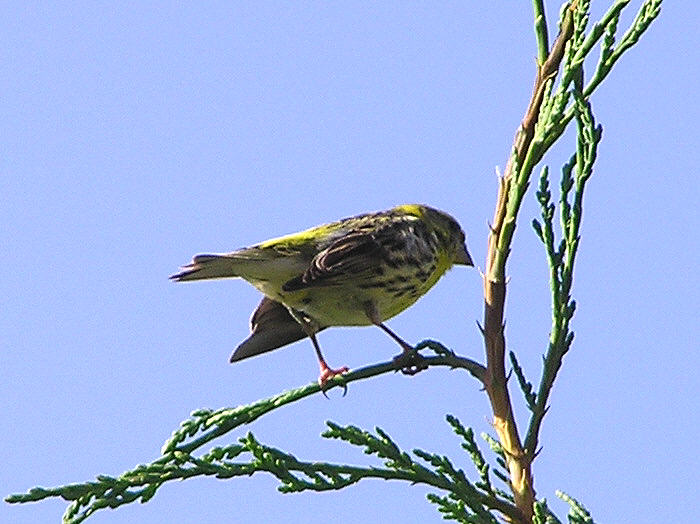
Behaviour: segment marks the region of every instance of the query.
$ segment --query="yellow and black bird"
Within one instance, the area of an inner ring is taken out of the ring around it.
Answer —
[[[464,232],[454,218],[446,213],[424,205],[410,204],[398,206],[388,210],[351,217],[224,254],[199,254],[179,273],[169,278],[178,281],[241,277],[265,295],[251,318],[251,335],[239,345],[231,357],[232,362],[273,350],[308,336],[313,343],[320,365],[319,383],[323,386],[332,376],[348,371],[347,367],[332,369],[326,365],[315,334],[328,327],[377,325],[401,345],[405,353],[414,349],[383,323],[407,308],[428,291],[446,271],[456,264],[472,266],[472,260],[467,250]]]

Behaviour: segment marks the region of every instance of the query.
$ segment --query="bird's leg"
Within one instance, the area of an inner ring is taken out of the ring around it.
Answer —
[[[407,343],[383,323],[380,322],[375,324],[383,330],[397,342],[402,347],[403,352],[393,358],[396,365],[401,367],[402,374],[413,375],[427,368],[422,357],[415,349]]]
[[[382,329],[400,345],[405,353],[415,351],[413,347],[396,334],[396,333],[381,322],[379,322],[374,324]]]
[[[310,337],[319,361],[320,373],[318,380],[320,386],[323,390],[327,381],[337,375],[345,373],[349,371],[349,367],[345,366],[338,369],[333,369],[328,366],[321,352],[318,342],[314,333],[312,333],[308,336]],[[348,390],[345,387],[345,392]]]
[[[414,347],[409,344],[400,337],[382,322],[376,308],[372,303],[367,306],[367,313],[368,317],[373,324],[380,328],[385,332],[400,345],[403,351],[400,355],[395,356],[393,359],[396,365],[401,367],[402,374],[413,375],[427,368],[423,361],[423,357],[416,351]]]
[[[324,387],[328,381],[335,376],[349,371],[349,368],[345,366],[338,369],[333,369],[328,366],[321,352],[319,343],[316,338],[316,334],[319,330],[319,327],[315,321],[302,312],[288,308],[291,316],[298,322],[304,331],[311,340],[319,362],[320,372],[318,382],[325,396]],[[347,387],[344,387],[344,396],[347,391]]]

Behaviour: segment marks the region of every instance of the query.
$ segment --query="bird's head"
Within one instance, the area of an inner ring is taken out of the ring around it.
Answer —
[[[413,205],[404,207],[413,207],[418,213],[428,226],[431,231],[435,236],[440,246],[448,255],[452,263],[461,265],[474,266],[473,261],[467,249],[465,234],[458,222],[450,215],[442,211],[423,205]]]

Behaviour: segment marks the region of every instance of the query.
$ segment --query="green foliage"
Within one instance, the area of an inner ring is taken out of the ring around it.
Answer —
[[[556,495],[569,504],[570,508],[569,512],[567,516],[570,524],[594,524],[594,521],[588,512],[582,504],[565,493],[557,490]]]
[[[533,412],[536,408],[536,394],[532,393],[533,385],[525,377],[524,372],[517,359],[515,354],[512,350],[509,354],[512,366],[522,392],[525,398],[528,408]],[[536,230],[540,223],[532,223]]]
[[[574,91],[573,95],[577,109],[576,115],[578,127],[577,151],[562,168],[559,203],[562,240],[555,246],[554,216],[556,207],[551,202],[551,194],[547,166],[542,169],[537,197],[541,207],[542,223],[533,219],[533,228],[544,245],[550,272],[550,282],[552,306],[552,325],[547,353],[544,359],[542,377],[537,395],[532,396],[530,384],[521,382],[521,372],[516,367],[516,373],[532,414],[525,442],[525,449],[532,454],[536,451],[540,426],[547,409],[546,404],[557,374],[562,364],[564,355],[569,351],[575,335],[570,329],[570,323],[576,308],[576,303],[571,296],[575,261],[580,239],[580,230],[583,208],[583,196],[586,183],[592,174],[598,144],[602,136],[602,126],[596,126],[590,104],[584,100],[580,92]]]
[[[489,467],[474,440],[472,431],[463,427],[455,417],[447,416],[453,430],[462,440],[462,446],[469,454],[480,478],[478,482],[471,482],[463,470],[455,466],[448,457],[419,449],[410,453],[403,451],[387,433],[380,428],[371,433],[352,426],[341,426],[329,421],[322,437],[342,440],[381,460],[382,466],[367,467],[304,461],[291,454],[261,443],[250,432],[240,439],[238,444],[213,448],[199,457],[182,451],[170,451],[159,460],[147,465],[140,465],[116,478],[104,475],[98,476],[95,481],[49,489],[34,488],[26,494],[9,497],[8,502],[23,502],[36,501],[51,497],[60,497],[72,502],[64,517],[64,522],[79,523],[100,509],[117,507],[137,500],[147,502],[165,482],[199,476],[211,476],[221,479],[252,475],[257,472],[266,472],[276,477],[280,482],[279,490],[284,493],[339,490],[365,479],[373,478],[406,481],[412,484],[423,484],[446,492],[447,496],[429,495],[429,499],[438,505],[445,514],[457,516],[464,522],[497,523],[490,511],[495,510],[505,515],[513,516],[518,514],[508,494],[492,486],[488,473]],[[191,421],[190,427],[200,425],[203,413],[199,412]]]
[[[35,487],[24,493],[6,497],[9,503],[27,503],[58,496],[71,503],[63,516],[66,523],[79,523],[102,508],[114,508],[137,501],[148,502],[165,482],[209,475],[222,480],[264,472],[278,478],[281,493],[339,490],[365,479],[375,478],[427,485],[441,492],[426,495],[445,519],[463,523],[496,524],[501,517],[514,522],[524,522],[524,510],[507,488],[511,487],[508,456],[502,443],[487,434],[481,435],[493,453],[495,465],[490,465],[475,442],[474,433],[451,414],[446,419],[474,467],[476,480],[472,480],[458,465],[460,460],[419,448],[407,453],[379,426],[372,432],[328,422],[322,437],[341,440],[376,458],[381,464],[369,467],[298,460],[294,455],[259,442],[250,431],[233,444],[214,447],[196,457],[193,453],[233,430],[283,406],[320,392],[318,384],[310,384],[248,405],[216,410],[198,409],[167,440],[158,459],[114,477],[100,474],[95,480],[52,488]],[[591,175],[603,129],[595,121],[589,98],[623,53],[633,46],[660,12],[661,0],[646,0],[625,34],[616,41],[620,16],[630,0],[616,0],[601,19],[590,26],[590,0],[576,0],[564,4],[559,24],[560,33],[550,50],[543,0],[533,0],[540,91],[536,91],[526,121],[533,125],[520,128],[511,157],[514,184],[507,187],[507,217],[495,252],[500,271],[504,270],[517,215],[533,171],[554,142],[560,138],[573,118],[577,127],[576,151],[561,169],[558,203],[554,204],[548,166],[542,167],[536,196],[541,208],[541,217],[531,223],[543,245],[549,270],[552,310],[551,327],[538,390],[528,381],[514,353],[509,353],[512,367],[531,415],[523,447],[530,465],[536,456],[539,435],[553,383],[575,336],[570,325],[577,305],[571,294],[577,250],[579,246],[585,186]],[[491,368],[458,355],[435,340],[422,341],[415,350],[430,349],[434,354],[422,358],[426,366],[443,366],[465,369],[487,387]],[[329,381],[328,389],[397,370],[394,361],[365,367]],[[556,495],[569,504],[569,524],[593,523],[589,513],[578,501],[559,491]],[[544,499],[533,502],[531,522],[538,524],[561,524]],[[593,74],[586,85],[583,63],[598,43],[601,51]],[[559,232],[554,222],[558,206]]]

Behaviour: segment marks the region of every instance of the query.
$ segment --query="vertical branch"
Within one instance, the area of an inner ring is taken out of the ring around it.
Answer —
[[[542,152],[537,150],[538,144],[533,142],[535,131],[543,101],[559,69],[567,44],[573,33],[573,14],[578,0],[573,0],[564,10],[559,34],[545,60],[539,63],[531,100],[524,118],[516,134],[512,151],[503,176],[499,182],[499,191],[493,224],[489,235],[486,270],[483,276],[484,290],[484,323],[482,331],[484,337],[487,366],[485,385],[493,411],[493,424],[505,453],[515,503],[522,515],[522,522],[532,522],[535,493],[531,471],[531,458],[523,449],[513,412],[507,385],[505,366],[505,355],[504,314],[506,291],[505,268],[516,223],[517,213],[529,182],[529,177]],[[536,18],[544,15],[543,10],[538,13],[537,6],[542,7],[541,3],[534,1]],[[546,27],[545,22],[536,19],[536,28]],[[538,29],[538,47],[543,43],[542,32]]]

